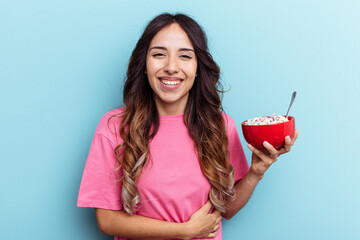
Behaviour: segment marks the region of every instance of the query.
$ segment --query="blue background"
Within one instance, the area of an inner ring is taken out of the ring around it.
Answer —
[[[105,112],[122,105],[121,88],[130,54],[147,21],[165,11],[186,13],[195,18],[204,28],[208,36],[211,53],[221,68],[225,88],[232,88],[224,96],[223,103],[227,113],[235,119],[248,160],[251,155],[242,136],[240,125],[241,121],[257,116],[286,113],[292,91],[296,90],[298,95],[290,114],[296,117],[296,127],[300,129],[298,141],[290,153],[282,156],[268,171],[248,203],[231,221],[223,220],[223,239],[360,239],[359,174],[359,147],[360,33],[360,2],[355,0],[251,1],[167,1],[44,1],[0,1],[0,157],[1,161],[0,174],[0,239],[113,239],[98,232],[93,209],[76,208],[77,194],[84,166],[96,125]]]

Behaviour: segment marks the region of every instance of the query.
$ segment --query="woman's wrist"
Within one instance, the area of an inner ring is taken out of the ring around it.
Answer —
[[[182,239],[187,240],[192,238],[193,234],[193,230],[188,222],[183,222],[185,223],[179,223],[180,229],[180,237],[179,235],[180,239]]]
[[[247,179],[249,183],[253,185],[257,185],[259,181],[263,178],[264,174],[260,174],[256,172],[253,168],[254,167],[250,167],[250,168],[247,175]]]

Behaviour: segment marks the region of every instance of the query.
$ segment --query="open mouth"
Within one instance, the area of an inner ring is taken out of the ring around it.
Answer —
[[[176,77],[161,77],[159,78],[158,78],[160,82],[163,89],[168,90],[175,90],[180,87],[182,82],[183,82],[183,79]]]
[[[164,84],[168,86],[175,86],[180,84],[181,82],[181,80],[170,80],[172,81],[160,79],[160,81]]]

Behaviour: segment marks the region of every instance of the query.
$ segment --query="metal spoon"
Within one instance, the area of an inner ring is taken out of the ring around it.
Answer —
[[[287,119],[288,115],[288,114],[293,103],[296,97],[296,93],[297,94],[295,90],[292,95],[292,96],[289,108],[288,109],[286,116]]]

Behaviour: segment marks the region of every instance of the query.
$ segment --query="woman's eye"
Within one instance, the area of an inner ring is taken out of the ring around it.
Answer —
[[[161,53],[156,53],[151,55],[154,57],[161,57],[166,55],[162,53]]]
[[[179,57],[187,59],[192,59],[192,57],[187,55],[182,55]]]

